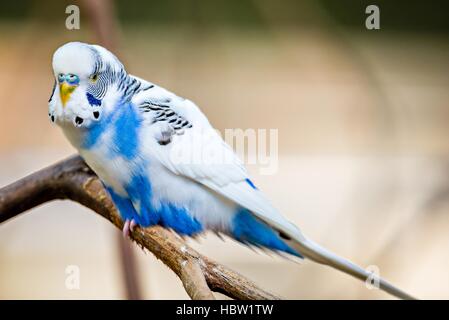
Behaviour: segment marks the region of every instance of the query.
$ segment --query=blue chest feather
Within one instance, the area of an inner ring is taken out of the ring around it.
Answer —
[[[157,224],[167,228],[171,228],[179,234],[191,236],[202,231],[203,229],[201,224],[189,214],[188,210],[184,208],[171,203],[161,202],[156,208],[151,201],[152,195],[151,184],[147,177],[140,175],[136,175],[132,180],[125,188],[129,196],[125,197],[116,194],[110,187],[108,190],[123,219],[133,219],[140,225],[145,227]]]
[[[113,140],[118,153],[128,159],[132,159],[136,155],[138,147],[138,131],[141,125],[141,120],[139,116],[130,103],[129,103],[122,106],[119,111],[117,117],[114,122],[114,131]]]
[[[112,117],[113,116],[109,115],[107,116],[103,116],[99,122],[95,123],[91,128],[87,129],[89,130],[85,133],[81,148],[88,149],[89,149],[93,147],[97,142],[102,134],[106,131],[108,127]]]
[[[109,143],[111,144],[111,157],[120,156],[128,160],[133,158],[137,155],[138,147],[138,135],[141,125],[141,118],[131,103],[125,103],[117,106],[115,110],[104,116],[90,128],[88,130],[85,134],[82,147],[86,149],[90,149],[98,142],[101,135],[110,130],[112,130],[112,139]]]

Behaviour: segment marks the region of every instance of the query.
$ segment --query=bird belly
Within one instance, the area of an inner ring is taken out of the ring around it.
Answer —
[[[93,149],[91,150],[80,150],[80,154],[85,161],[93,171],[97,174],[100,179],[108,188],[112,188],[116,194],[124,196],[126,195],[125,184],[131,179],[132,173],[128,163],[125,159],[118,157],[110,158],[100,149],[97,150]]]

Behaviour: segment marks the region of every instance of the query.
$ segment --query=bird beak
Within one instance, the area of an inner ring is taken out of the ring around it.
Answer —
[[[71,85],[65,82],[63,82],[63,83],[59,85],[59,90],[61,101],[64,108],[66,104],[68,100],[69,100],[72,93],[75,90],[76,86],[77,85]]]

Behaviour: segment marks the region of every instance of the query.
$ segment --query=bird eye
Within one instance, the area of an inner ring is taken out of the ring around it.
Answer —
[[[98,79],[98,74],[93,74],[90,78],[91,81],[95,83]]]
[[[58,82],[63,82],[64,80],[64,74],[58,74]]]

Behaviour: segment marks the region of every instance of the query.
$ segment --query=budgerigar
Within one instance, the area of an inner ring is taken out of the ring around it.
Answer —
[[[205,116],[192,101],[180,97],[154,84],[127,73],[121,62],[108,50],[100,46],[77,42],[70,42],[57,49],[52,60],[55,83],[49,102],[49,118],[61,127],[65,135],[89,166],[100,178],[125,222],[123,231],[125,235],[137,225],[145,227],[157,224],[173,230],[182,236],[193,236],[208,230],[231,237],[246,245],[258,247],[301,258],[305,257],[319,263],[328,265],[363,280],[376,276],[356,265],[330,252],[304,236],[299,229],[280,214],[251,180],[242,163],[211,125]],[[379,278],[380,288],[400,298],[411,298],[408,294]]]

